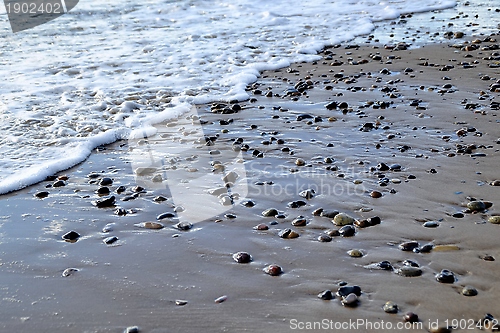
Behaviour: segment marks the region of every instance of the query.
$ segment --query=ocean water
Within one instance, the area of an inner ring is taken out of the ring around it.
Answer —
[[[11,192],[41,181],[50,175],[84,161],[95,147],[129,137],[138,130],[189,111],[192,104],[216,101],[243,100],[247,98],[246,85],[256,80],[261,71],[285,67],[294,62],[318,60],[316,52],[326,45],[336,44],[371,32],[376,22],[395,18],[402,14],[449,8],[456,5],[456,0],[315,0],[304,2],[249,0],[218,1],[200,0],[129,1],[107,0],[96,1],[80,0],[79,4],[69,13],[46,24],[15,34],[11,31],[4,7],[0,7],[0,183],[0,194]]]

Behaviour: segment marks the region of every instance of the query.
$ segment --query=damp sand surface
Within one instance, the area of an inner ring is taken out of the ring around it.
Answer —
[[[322,52],[323,60],[265,73],[249,90],[253,95],[249,101],[238,103],[242,110],[221,111],[225,106],[201,105],[178,120],[158,125],[158,135],[137,141],[121,141],[95,152],[86,162],[60,175],[65,186],[55,187],[56,178],[3,197],[0,221],[0,283],[2,331],[120,332],[136,324],[142,332],[238,332],[291,331],[295,323],[359,320],[397,324],[408,311],[418,314],[422,326],[407,331],[426,332],[430,322],[460,319],[475,323],[489,313],[498,319],[499,273],[498,226],[486,221],[499,212],[500,187],[490,185],[500,178],[498,171],[499,154],[498,85],[498,34],[474,38],[457,38],[445,43],[409,49],[369,45],[331,47]],[[319,235],[336,228],[331,218],[313,215],[318,208],[346,213],[359,221],[378,216],[382,223],[364,228],[357,227],[353,237],[332,236],[332,242],[318,242]],[[342,307],[339,297],[323,301],[316,296],[328,288],[335,293],[342,282],[362,288],[356,307]],[[91,202],[102,199],[95,192],[104,176],[114,180],[109,187],[117,202],[113,207],[96,208]],[[409,278],[395,273],[406,258],[417,262],[423,274]],[[400,250],[398,246],[407,240],[435,246],[428,254]],[[159,220],[164,229],[143,229],[136,224],[153,221],[161,213],[172,212],[174,217]],[[444,268],[455,273],[455,283],[439,283],[434,276]],[[237,264],[231,256],[240,250],[251,254],[251,263]],[[395,270],[371,270],[363,267],[387,259]],[[262,270],[271,263],[283,267],[280,276],[269,276]],[[389,300],[398,304],[398,314],[386,314],[381,307]],[[472,212],[465,207],[472,201],[484,201],[489,208]],[[237,175],[224,191],[220,190],[222,178],[232,171]],[[466,297],[459,292],[467,284],[477,289],[479,295]],[[75,243],[67,242],[60,237],[72,230],[81,235]],[[289,227],[300,237],[284,240],[278,233]],[[300,215],[307,220],[306,226],[292,226],[291,222]],[[186,231],[175,228],[178,222],[192,222],[192,228]],[[280,216],[264,217],[262,211],[274,207]],[[350,257],[348,250],[361,249],[362,257]],[[119,239],[108,246],[102,240],[113,235]],[[149,156],[153,170],[145,169],[144,156]],[[301,191],[313,189],[312,197],[302,198]],[[422,226],[429,220],[438,222],[434,229]],[[43,190],[49,193],[43,200],[33,196]],[[269,230],[254,230],[258,224],[267,224]],[[360,332],[378,331],[362,326]],[[119,186],[126,186],[125,192],[116,193]],[[121,207],[125,215],[114,213]]]

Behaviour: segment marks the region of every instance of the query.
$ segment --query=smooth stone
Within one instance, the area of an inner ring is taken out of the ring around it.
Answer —
[[[478,293],[477,289],[471,286],[466,286],[462,289],[461,293],[462,295],[467,296],[476,296]]]
[[[353,286],[345,286],[339,287],[336,294],[340,297],[344,297],[350,294],[354,294],[358,296],[361,296],[361,289],[359,286],[355,285]]]
[[[303,216],[301,215],[294,219],[291,223],[294,226],[305,226],[307,223],[307,219]]]
[[[124,333],[139,333],[140,331],[138,326],[130,326],[132,327],[127,327]]]
[[[488,222],[492,223],[493,224],[500,224],[500,216],[491,216],[488,218]]]
[[[221,296],[215,299],[214,302],[217,303],[221,303],[227,300],[228,297],[226,295],[222,295],[224,296]]]
[[[397,273],[397,274],[402,276],[409,277],[414,277],[422,275],[422,271],[420,268],[411,266],[403,266],[395,272]]]
[[[325,234],[331,237],[335,237],[340,236],[339,230],[335,229],[329,229],[331,230],[327,230],[326,229]]]
[[[290,208],[299,208],[308,204],[306,202],[301,200],[298,200],[296,201],[289,202],[287,206]]]
[[[472,201],[467,204],[467,208],[472,211],[482,211],[486,209],[486,206],[484,202],[480,201]]]
[[[233,259],[233,260],[237,262],[238,263],[248,263],[252,261],[252,259],[251,255],[246,252],[238,252],[232,255]]]
[[[62,276],[65,277],[67,277],[74,274],[75,273],[79,271],[78,269],[74,268],[69,268],[65,269],[62,273]]]
[[[161,196],[157,196],[152,200],[155,202],[160,203],[158,202],[163,202],[169,200],[165,197]]]
[[[357,257],[361,257],[365,254],[361,251],[356,249],[351,250],[347,251],[348,255],[352,257],[359,258]]]
[[[297,160],[296,158],[295,164],[298,166],[304,166],[306,163],[304,159],[300,158],[298,158]]]
[[[126,187],[122,185],[123,186],[119,186],[116,190],[116,193],[120,194],[121,193],[125,191],[126,191]]]
[[[388,261],[381,261],[381,262],[369,264],[363,267],[367,269],[386,270],[393,270],[393,268],[392,264]]]
[[[293,230],[288,228],[283,230],[278,233],[279,237],[289,239],[291,239],[299,237],[299,234]]]
[[[424,223],[423,222],[423,227],[430,228],[435,228],[439,226],[439,222],[435,221],[428,221]]]
[[[356,305],[358,301],[358,297],[356,294],[352,293],[342,298],[342,302],[341,300],[342,305],[347,306],[354,306]]]
[[[268,209],[267,209],[262,212],[262,216],[267,217],[273,217],[279,214],[278,210],[274,208],[270,208]]]
[[[324,210],[320,212],[320,216],[322,217],[333,218],[331,219],[335,218],[335,216],[339,214],[339,211],[333,210]]]
[[[269,229],[268,225],[267,225],[263,223],[261,223],[254,227],[255,230],[259,230],[262,231],[267,230]]]
[[[164,228],[164,225],[160,223],[156,222],[142,222],[134,225],[141,228],[152,229],[160,229]]]
[[[263,269],[266,274],[273,276],[278,276],[282,274],[283,272],[282,268],[280,266],[273,264],[267,266]]]
[[[421,266],[415,261],[408,259],[407,259],[402,262],[402,263],[404,266],[419,267]]]
[[[69,242],[75,242],[80,238],[80,234],[79,234],[75,231],[70,231],[62,235],[62,239]]]
[[[114,197],[116,196],[110,196],[110,197],[100,200],[92,201],[92,204],[98,208],[102,208],[111,207],[115,205],[116,198]]]
[[[311,189],[309,189],[299,192],[299,196],[300,196],[307,199],[311,199],[313,198],[315,194],[315,190]]]
[[[115,215],[122,216],[127,214],[127,213],[126,209],[122,208],[117,208],[114,212]]]
[[[35,192],[34,196],[40,199],[42,199],[48,197],[49,193],[50,192],[45,191],[41,191],[36,193]]]
[[[318,294],[318,298],[322,299],[323,300],[330,300],[334,298],[334,296],[331,290],[326,290]]]
[[[373,226],[373,225],[377,225],[381,223],[381,221],[380,217],[376,216],[375,216],[373,217],[372,217],[368,219],[368,223]]]
[[[118,242],[118,237],[114,236],[109,236],[111,237],[108,237],[104,239],[103,240],[104,243],[108,245],[110,245],[116,242],[117,240]]]
[[[496,180],[494,181],[493,181],[489,184],[492,186],[500,186],[500,180]]]
[[[179,230],[186,231],[192,228],[194,226],[189,222],[180,222],[176,224],[173,226]]]
[[[319,236],[318,237],[318,241],[321,242],[330,242],[332,241],[332,237],[328,236],[330,235],[323,234]]]
[[[54,187],[62,187],[66,185],[66,182],[62,180],[59,180],[55,182],[51,185]]]
[[[403,316],[403,320],[406,322],[414,323],[419,321],[418,315],[412,312],[408,312]]]
[[[101,195],[109,195],[110,191],[110,189],[108,187],[104,186],[96,190],[96,194]]]
[[[174,218],[176,215],[174,213],[170,212],[164,212],[166,213],[159,214],[156,219],[159,220],[167,218]]]
[[[102,230],[103,233],[107,233],[113,231],[114,229],[115,223],[109,223],[105,225]]]
[[[371,197],[374,198],[378,198],[382,197],[382,193],[378,191],[372,191],[370,194]]]
[[[436,280],[441,283],[445,283],[450,284],[455,282],[455,276],[453,272],[445,269],[444,268],[441,272],[436,275]]]
[[[183,306],[187,304],[189,302],[185,300],[177,300],[176,299],[175,304],[179,306]]]
[[[355,221],[355,219],[347,214],[343,213],[339,213],[338,215],[337,213],[333,219],[333,223],[337,226],[341,226],[352,225]]]
[[[399,245],[398,248],[403,251],[413,251],[414,249],[419,247],[419,243],[415,241],[408,241],[410,242],[405,242]]]
[[[339,234],[343,237],[349,237],[354,236],[355,232],[355,227],[351,225],[346,225],[339,229]]]
[[[252,200],[245,200],[247,201],[243,201],[241,204],[246,207],[250,208],[255,206],[255,202]]]
[[[383,307],[384,312],[389,313],[397,313],[398,311],[398,305],[396,303],[389,301],[385,303]]]
[[[113,181],[112,179],[108,177],[105,177],[101,179],[99,183],[100,186],[107,186],[112,185]]]
[[[495,261],[495,258],[493,256],[489,255],[486,255],[481,258],[482,259],[485,261]]]

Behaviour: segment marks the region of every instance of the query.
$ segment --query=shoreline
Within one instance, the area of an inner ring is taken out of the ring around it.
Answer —
[[[208,332],[265,332],[271,327],[278,332],[290,332],[292,322],[331,320],[344,323],[356,317],[375,322],[401,323],[405,312],[417,313],[423,326],[409,331],[431,331],[430,323],[438,320],[442,330],[447,320],[464,318],[477,323],[487,312],[500,319],[496,305],[500,290],[495,287],[498,274],[497,226],[487,219],[499,215],[498,186],[489,185],[499,179],[497,164],[499,155],[498,120],[499,93],[494,86],[498,80],[497,58],[498,32],[492,41],[473,43],[466,39],[452,40],[472,49],[468,51],[439,44],[397,51],[371,45],[348,48],[344,45],[324,50],[322,62],[296,64],[284,69],[265,73],[250,88],[251,100],[239,104],[242,109],[228,114],[210,105],[198,106],[194,114],[158,125],[158,135],[142,141],[115,143],[66,172],[65,186],[46,188],[58,181],[44,182],[2,197],[0,282],[4,330],[121,332],[127,327],[138,325],[141,332],[189,332],[202,329]],[[363,228],[357,226],[353,237],[333,236],[330,242],[317,241],[327,230],[338,229],[328,217],[314,215],[318,208],[345,213],[360,221],[378,216],[382,223]],[[328,302],[316,296],[326,289],[336,292],[342,282],[362,287],[357,307],[343,307],[338,296]],[[104,177],[112,178],[111,194],[117,198],[115,207],[95,208],[91,202],[102,199],[95,193]],[[157,155],[165,164],[153,165],[154,170],[142,170],[141,192],[134,174],[144,153]],[[223,206],[226,193],[220,191],[220,180],[243,164],[245,170],[232,180],[228,194],[237,205]],[[408,241],[435,245],[428,254],[401,250],[398,246]],[[158,173],[190,190],[172,195],[165,181],[151,181]],[[411,277],[398,275],[408,259],[418,263],[422,275]],[[156,220],[166,227],[156,230],[136,226],[169,211],[175,217]],[[447,268],[455,274],[455,283],[438,283],[434,275]],[[232,255],[241,250],[251,254],[253,261],[245,265],[234,262]],[[467,213],[466,204],[475,201],[492,202],[491,207]],[[282,266],[284,274],[270,277],[262,269],[273,263]],[[82,236],[74,243],[65,242],[60,237],[73,229]],[[385,260],[390,261],[393,271],[364,268]],[[382,308],[387,301],[397,302],[399,310],[396,314],[385,313]],[[301,235],[294,239],[283,239],[278,234],[289,227]],[[262,211],[275,207],[284,217],[263,217]],[[462,296],[462,288],[469,285],[479,291],[477,296]],[[185,232],[174,227],[180,221],[192,221],[193,227]],[[197,221],[192,220],[206,209],[213,217]],[[291,225],[299,215],[306,219],[306,226]],[[114,235],[119,240],[109,246],[102,241]],[[363,257],[350,257],[349,250],[361,250]],[[32,195],[46,190],[48,197],[39,200]],[[259,224],[267,225],[268,230],[253,230]],[[435,227],[423,227],[425,222],[436,222]],[[74,268],[70,275],[62,276],[67,268]],[[228,298],[220,303],[213,302],[224,295]],[[312,195],[299,193],[314,188]],[[121,185],[127,190],[116,193]],[[124,215],[115,214],[120,207]]]

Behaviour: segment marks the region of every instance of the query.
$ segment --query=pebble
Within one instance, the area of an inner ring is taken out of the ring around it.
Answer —
[[[45,191],[41,191],[36,193],[35,192],[34,196],[40,199],[42,199],[48,197],[49,193],[50,192]]]
[[[116,193],[120,194],[121,193],[125,191],[126,191],[126,187],[122,185],[123,186],[119,186],[116,190]]]
[[[159,220],[167,218],[174,218],[176,215],[174,213],[170,212],[166,212],[164,213],[163,213],[159,215],[158,215],[156,219]]]
[[[350,294],[354,294],[357,296],[361,296],[361,289],[359,286],[355,285],[353,286],[343,286],[339,287],[336,294],[340,297],[345,297]]]
[[[383,307],[384,312],[393,314],[398,312],[398,305],[396,303],[389,301],[385,303]]]
[[[339,212],[340,211],[332,210],[323,210],[320,212],[320,216],[322,217],[325,217],[334,219],[337,214],[338,216]]]
[[[282,274],[283,272],[282,268],[279,266],[275,264],[272,264],[267,266],[263,269],[266,274],[273,276],[278,276]]]
[[[179,230],[186,231],[192,228],[194,226],[189,222],[180,222],[176,224],[173,226]]]
[[[347,252],[350,257],[354,257],[356,258],[364,256],[364,254],[361,250],[355,249],[354,249],[347,251]]]
[[[493,181],[489,184],[492,186],[500,186],[500,180],[496,180],[494,181]]]
[[[339,229],[339,232],[340,236],[345,237],[349,237],[354,236],[354,235],[356,231],[354,226],[350,225],[345,225]]]
[[[403,316],[403,320],[406,322],[414,323],[419,321],[418,315],[412,312],[408,312]]]
[[[318,298],[322,299],[323,300],[330,300],[334,298],[334,296],[331,290],[326,290],[318,294]]]
[[[141,228],[152,229],[160,229],[164,228],[164,225],[160,223],[156,222],[142,222],[134,225]]]
[[[439,222],[435,221],[428,221],[424,223],[423,222],[423,227],[430,228],[435,228],[439,226]]]
[[[110,191],[110,189],[108,187],[104,186],[96,190],[96,194],[101,195],[109,195]]]
[[[486,209],[486,206],[484,202],[480,201],[472,201],[467,204],[467,208],[471,211],[473,212],[477,212],[482,211]]]
[[[59,180],[55,182],[51,185],[54,187],[62,187],[66,185],[66,182],[62,180]]]
[[[299,237],[299,234],[293,230],[288,228],[286,228],[278,233],[279,237],[289,239],[291,239]]]
[[[221,296],[215,299],[214,302],[217,303],[221,303],[227,300],[228,297],[226,295],[222,295],[224,296]]]
[[[80,234],[79,234],[75,231],[70,231],[62,235],[62,239],[68,242],[75,242],[80,238]]]
[[[78,269],[74,268],[69,268],[65,269],[62,273],[62,276],[65,277],[67,277],[79,271]]]
[[[415,241],[408,241],[410,242],[405,242],[399,245],[398,248],[403,251],[413,251],[414,249],[419,247],[419,243]]]
[[[318,236],[318,241],[321,242],[330,242],[332,241],[332,237],[326,234],[320,234],[322,235]]]
[[[374,198],[378,198],[382,197],[382,193],[378,191],[372,191],[370,194],[371,197]]]
[[[492,256],[490,255],[486,255],[481,258],[485,261],[495,261],[495,258]]]
[[[477,289],[471,286],[466,286],[462,289],[461,293],[462,295],[467,296],[476,296],[478,293]]]
[[[308,204],[306,202],[301,200],[296,200],[298,201],[293,201],[288,203],[287,206],[290,208],[299,208],[304,206]]]
[[[115,196],[110,196],[110,197],[100,200],[92,201],[92,204],[98,208],[102,208],[111,207],[115,205],[116,200]]]
[[[109,223],[105,225],[102,230],[103,233],[107,233],[113,231],[115,223]]]
[[[490,216],[488,219],[489,222],[493,224],[500,224],[500,216]]]
[[[138,326],[130,326],[132,327],[127,327],[124,333],[139,333],[139,329]]]
[[[298,166],[304,166],[306,163],[304,159],[300,158],[298,158],[297,160],[296,158],[295,164]]]
[[[355,221],[355,219],[347,214],[343,213],[339,213],[335,215],[333,219],[333,223],[337,226],[341,226],[352,225]]]
[[[238,252],[232,255],[233,259],[233,260],[237,262],[238,263],[248,263],[252,261],[252,259],[251,255],[246,252]]]
[[[441,283],[448,283],[446,284],[454,283],[455,281],[455,276],[453,272],[445,269],[444,268],[441,272],[436,275],[436,280]]]
[[[307,219],[303,216],[301,215],[297,217],[290,223],[294,226],[305,226],[307,223]]]
[[[393,268],[392,264],[388,261],[381,261],[381,262],[369,264],[363,267],[367,269],[386,270],[393,270]]]
[[[307,189],[305,190],[300,192],[299,195],[300,196],[307,199],[311,199],[313,198],[315,194],[315,190],[311,189]]]
[[[241,204],[246,207],[250,208],[255,206],[255,202],[252,200],[245,200],[247,201],[243,201]]]
[[[110,245],[116,242],[117,240],[118,242],[118,237],[114,236],[109,236],[111,237],[108,237],[104,239],[103,240],[104,243],[108,245]]]
[[[101,179],[99,183],[100,186],[107,186],[112,185],[113,181],[111,178],[105,177]]]
[[[267,230],[269,229],[268,225],[267,225],[263,223],[261,223],[254,227],[255,230],[259,230],[262,231]]]
[[[411,266],[403,266],[395,272],[397,273],[397,274],[402,276],[409,277],[414,277],[422,275],[422,271],[420,268]]]
[[[355,306],[358,302],[358,297],[356,294],[352,293],[342,298],[342,305],[347,306]]]
[[[152,200],[155,202],[160,203],[158,202],[163,202],[169,200],[166,197],[162,196],[157,196]]]
[[[189,302],[185,300],[177,300],[176,299],[175,304],[179,306],[183,306],[187,304]]]
[[[274,208],[270,208],[268,209],[267,209],[262,212],[262,216],[267,217],[273,217],[279,214],[278,210]]]

